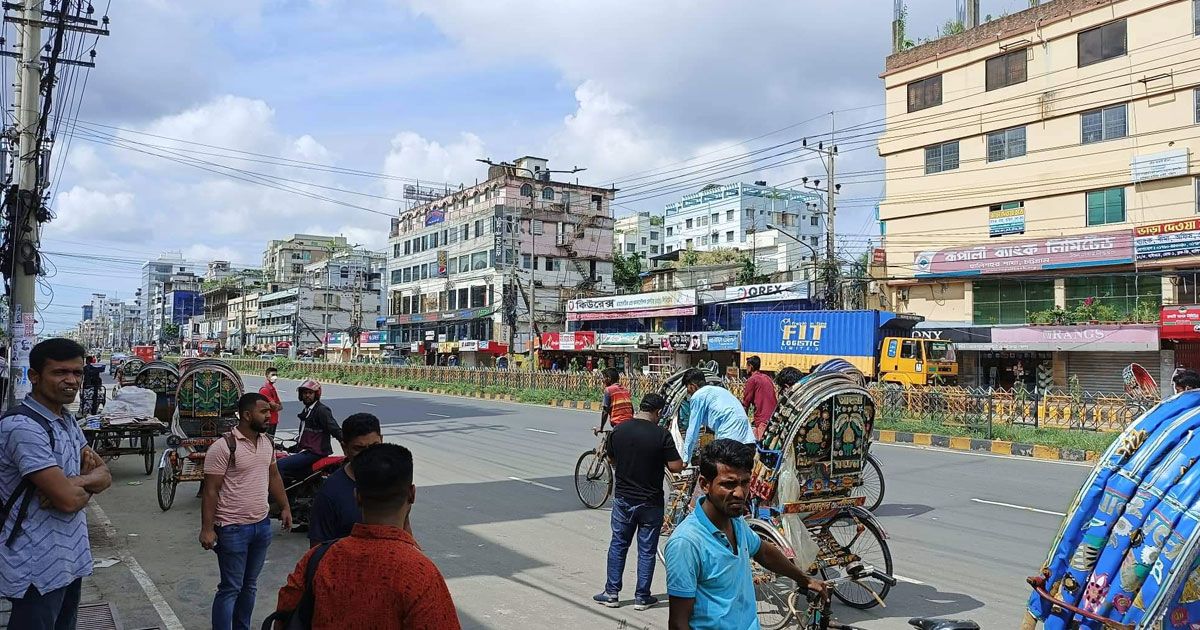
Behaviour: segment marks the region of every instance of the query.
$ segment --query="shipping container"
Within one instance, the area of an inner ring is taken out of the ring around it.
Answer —
[[[804,311],[782,312],[761,311],[744,313],[742,320],[742,360],[755,354],[761,358],[763,370],[774,372],[788,366],[804,370],[832,358],[843,358],[872,378],[876,372],[880,340],[886,335],[903,334],[913,326],[910,320],[895,313],[871,310],[853,311]]]

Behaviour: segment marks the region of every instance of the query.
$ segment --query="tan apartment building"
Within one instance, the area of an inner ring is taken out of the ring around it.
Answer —
[[[1200,368],[1200,334],[1185,322],[1200,312],[1173,307],[1200,303],[1196,281],[1200,264],[1200,168],[1190,157],[1200,146],[1200,16],[1196,0],[1055,0],[889,56],[885,64],[886,128],[877,145],[886,165],[885,197],[879,208],[886,258],[885,306],[927,318],[919,331],[959,341],[962,380],[968,385],[1012,387],[1078,386],[1091,391],[1121,388],[1123,367],[1137,361],[1162,380],[1177,363]]]

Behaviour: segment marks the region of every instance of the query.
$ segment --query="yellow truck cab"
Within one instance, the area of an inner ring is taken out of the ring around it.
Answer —
[[[906,387],[936,385],[952,385],[957,383],[958,367],[953,344],[947,341],[908,337],[885,337],[881,344],[877,380],[886,383],[896,383]]]

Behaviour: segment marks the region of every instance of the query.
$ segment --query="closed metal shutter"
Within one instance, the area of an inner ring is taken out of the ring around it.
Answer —
[[[1182,367],[1198,371],[1200,371],[1200,343],[1192,342],[1178,342],[1174,344],[1176,366]]]
[[[1124,391],[1123,369],[1133,362],[1143,366],[1153,375],[1157,375],[1159,362],[1159,351],[1147,352],[1067,352],[1067,364],[1068,384],[1076,377],[1080,386],[1084,391],[1100,393],[1119,393]]]

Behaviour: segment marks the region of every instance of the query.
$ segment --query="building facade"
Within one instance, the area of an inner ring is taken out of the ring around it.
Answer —
[[[135,341],[141,343],[157,339],[149,324],[155,319],[151,316],[151,308],[162,300],[163,284],[176,274],[192,274],[200,277],[207,271],[207,264],[186,260],[179,252],[165,252],[156,259],[143,263],[141,278],[142,325]]]
[[[247,295],[245,299],[230,300],[229,318],[235,321],[229,324],[232,336],[241,339],[241,322],[245,316],[248,346],[256,350],[269,351],[284,348],[294,348],[298,351],[308,351],[323,347],[324,341],[330,333],[352,331],[374,323],[373,313],[379,313],[379,294],[361,290],[297,286],[278,291]]]
[[[147,325],[148,341],[161,345],[171,343],[185,337],[189,321],[194,316],[203,314],[204,306],[204,299],[201,293],[201,279],[190,273],[182,273],[170,276],[167,280],[159,284],[159,289],[150,305],[150,320]]]
[[[960,345],[961,379],[968,384],[1011,387],[1078,386],[1084,389],[1121,389],[1121,369],[1134,361],[1167,374],[1175,361],[1192,352],[1191,364],[1200,363],[1200,350],[1159,343],[1159,307],[1200,302],[1197,286],[1200,246],[1200,179],[1189,155],[1200,146],[1200,70],[1189,63],[1200,50],[1200,26],[1194,2],[1146,0],[1056,0],[890,56],[884,74],[887,128],[877,143],[886,165],[886,196],[879,209],[886,261],[885,307],[919,314],[945,328],[970,330],[973,337]]]
[[[616,219],[614,226],[614,252],[627,256],[633,255],[641,259],[643,268],[649,268],[657,265],[653,258],[664,253],[664,225],[663,218],[647,212],[641,212],[636,214]]]
[[[752,184],[740,183],[725,185],[711,184],[665,207],[664,253],[685,250],[706,251],[719,248],[728,248],[751,251],[758,245],[756,234],[777,228],[798,238],[818,252],[822,251],[825,226],[823,211],[820,206],[822,198],[809,191],[769,187],[763,181]]]
[[[387,283],[390,342],[403,351],[433,356],[436,343],[445,351],[460,341],[501,343],[520,353],[529,341],[530,311],[539,329],[563,330],[566,301],[577,297],[610,293],[614,290],[612,274],[613,224],[611,205],[613,190],[550,180],[545,160],[528,157],[517,160],[515,166],[493,166],[486,181],[403,212],[392,223]]]
[[[345,237],[296,234],[289,239],[270,240],[263,254],[262,271],[266,282],[277,289],[294,286],[304,278],[305,266],[325,260],[334,252],[345,250],[350,247]]]

